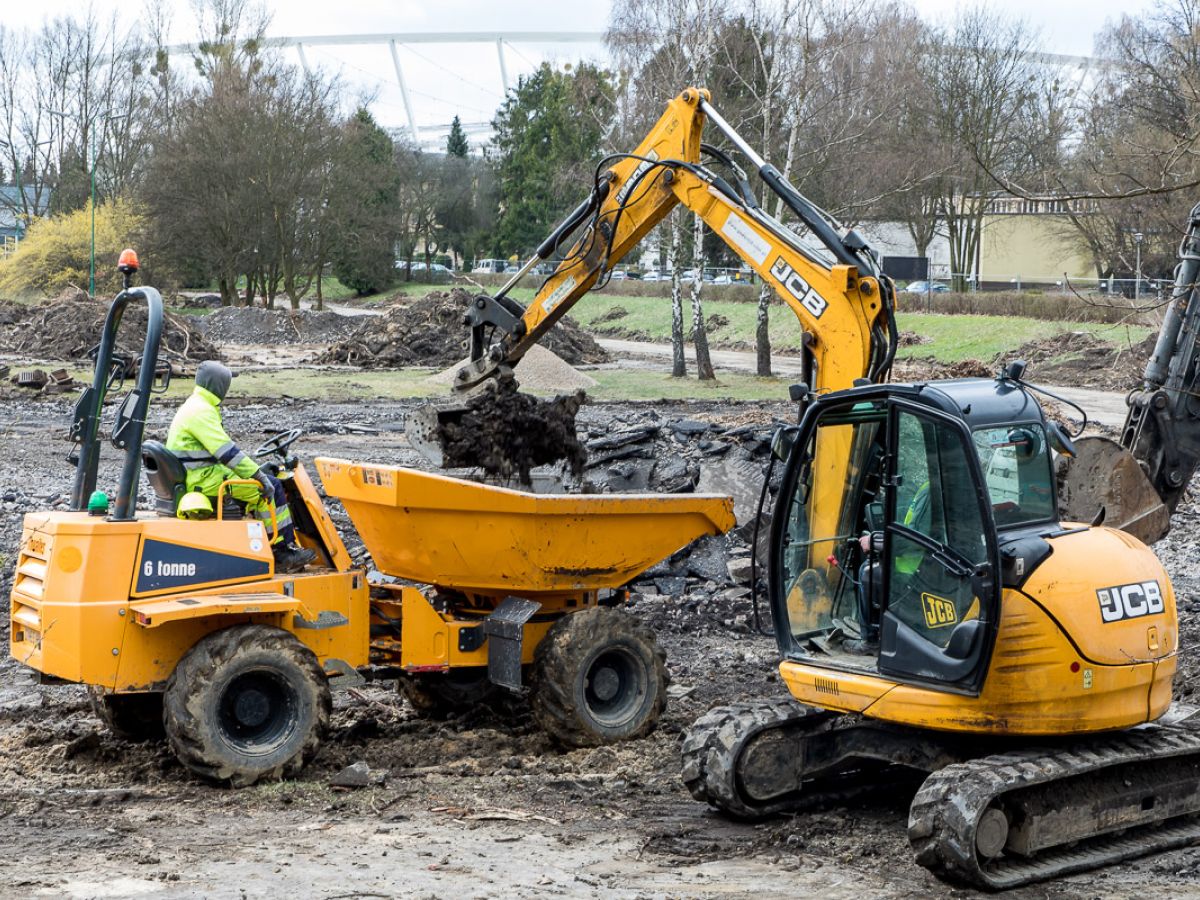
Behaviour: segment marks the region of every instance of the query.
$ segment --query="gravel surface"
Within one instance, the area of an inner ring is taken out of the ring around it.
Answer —
[[[190,779],[163,744],[125,744],[100,729],[79,686],[39,686],[14,659],[0,662],[0,843],[0,896],[163,896],[250,897],[477,896],[678,896],[967,897],[974,893],[945,887],[913,862],[905,833],[911,789],[899,784],[857,804],[754,825],[727,822],[691,800],[678,779],[678,747],[683,729],[710,707],[742,699],[783,695],[773,640],[754,633],[749,592],[728,574],[745,554],[745,540],[737,537],[682,553],[640,582],[631,609],[652,626],[668,653],[672,695],[660,727],[647,738],[614,747],[563,752],[534,727],[526,708],[482,709],[441,722],[422,719],[385,683],[337,693],[333,733],[315,762],[296,781],[233,792],[212,788]],[[791,418],[786,405],[696,403],[588,404],[578,417],[593,463],[586,476],[610,488],[645,476],[657,490],[701,488],[735,459],[748,470],[762,458],[771,420]],[[0,553],[5,554],[0,590],[9,592],[21,513],[65,502],[70,472],[62,463],[69,398],[8,401],[0,443]],[[229,432],[251,447],[267,422],[308,431],[295,448],[305,461],[323,453],[371,462],[422,465],[402,436],[407,404],[254,403],[234,404],[226,414]],[[1009,894],[1019,898],[1200,897],[1200,849],[1188,849]],[[1200,631],[1196,504],[1189,498],[1160,550],[1179,592],[1185,650],[1176,692],[1192,699],[1200,675],[1190,656]],[[330,784],[344,767],[357,761],[388,774],[383,785],[347,792]],[[369,562],[341,507],[333,500],[329,508],[357,560]],[[106,444],[100,483],[114,483],[118,456]],[[172,410],[152,407],[148,431],[162,434]]]

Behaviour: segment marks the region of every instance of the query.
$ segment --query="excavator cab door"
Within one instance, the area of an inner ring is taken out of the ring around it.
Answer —
[[[995,639],[999,610],[998,551],[987,486],[970,431],[960,418],[909,400],[902,392],[881,387],[844,400],[818,401],[807,413],[787,463],[772,524],[772,556],[768,582],[780,646],[785,657],[851,670],[877,672],[899,681],[936,684],[939,688],[974,694],[980,689]]]
[[[929,681],[974,693],[980,689],[994,642],[999,609],[998,552],[987,487],[970,431],[962,421],[927,407],[895,401],[889,419],[886,516],[882,555],[885,595],[880,616],[878,671],[903,680]]]

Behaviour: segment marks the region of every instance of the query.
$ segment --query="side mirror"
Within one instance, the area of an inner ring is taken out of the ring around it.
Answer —
[[[161,394],[166,392],[169,386],[173,372],[171,363],[160,361],[156,366],[154,383],[151,389],[154,394]]]
[[[774,457],[781,461],[786,461],[790,456],[798,438],[799,428],[795,426],[782,426],[775,431],[771,441],[771,451]]]
[[[1026,360],[1014,360],[1008,363],[1004,370],[1004,375],[1007,379],[1018,382],[1022,380],[1027,366]]]
[[[1078,453],[1073,443],[1060,426],[1054,421],[1047,419],[1046,424],[1052,448],[1057,452],[1071,458],[1075,458]]]

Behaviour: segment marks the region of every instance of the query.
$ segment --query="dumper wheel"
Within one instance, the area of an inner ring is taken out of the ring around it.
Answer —
[[[433,673],[402,676],[398,682],[400,692],[419,716],[435,719],[442,719],[486,703],[498,692],[497,686],[489,680],[486,668],[467,667],[454,669],[444,673]]]
[[[88,693],[92,711],[115,736],[131,742],[145,742],[162,740],[165,736],[163,717],[163,696],[161,692],[136,693],[113,693],[99,686],[88,686]]]
[[[261,625],[240,625],[214,632],[198,642],[182,659],[171,676],[164,698],[166,732],[174,753],[188,769],[207,779],[241,788],[263,779],[276,779],[296,775],[317,752],[329,722],[332,705],[329,686],[315,655],[291,634],[278,628]]]
[[[624,611],[608,608],[593,608],[566,615],[550,629],[535,651],[531,701],[535,719],[546,732],[564,744],[578,747],[605,744],[643,736],[652,730],[665,707],[667,678],[664,652],[656,643],[651,630]]]

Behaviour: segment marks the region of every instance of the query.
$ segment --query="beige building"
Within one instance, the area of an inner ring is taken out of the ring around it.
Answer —
[[[1067,279],[1073,282],[1097,278],[1093,262],[1064,209],[1056,208],[1067,201],[1030,201],[1009,197],[996,197],[984,219],[980,250],[980,274],[982,282],[989,285],[1014,284],[1019,280],[1022,285],[1054,285]]]

